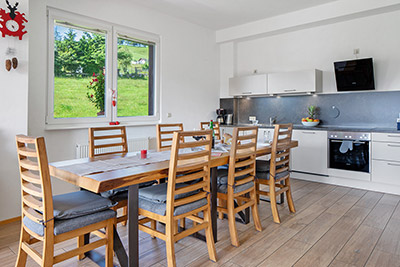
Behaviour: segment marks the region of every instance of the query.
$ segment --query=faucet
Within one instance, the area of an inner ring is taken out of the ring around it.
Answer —
[[[275,125],[276,119],[276,115],[275,117],[270,117],[269,119],[269,123],[271,127],[274,123]]]

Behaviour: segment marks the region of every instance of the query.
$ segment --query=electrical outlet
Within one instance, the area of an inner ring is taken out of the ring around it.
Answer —
[[[167,113],[167,117],[169,118],[172,117],[172,113]]]
[[[360,53],[360,49],[359,48],[355,48],[353,51],[354,56],[355,55],[358,55]]]
[[[256,116],[249,116],[249,121],[255,121],[256,120]]]

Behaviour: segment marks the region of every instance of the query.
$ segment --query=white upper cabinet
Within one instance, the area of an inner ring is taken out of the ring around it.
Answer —
[[[233,96],[246,95],[258,95],[267,94],[268,78],[267,74],[256,74],[254,75],[235,77],[229,79],[229,95]]]
[[[268,74],[268,94],[282,94],[297,93],[318,92],[322,92],[322,71],[314,69],[310,70],[298,71],[291,72],[275,73]]]

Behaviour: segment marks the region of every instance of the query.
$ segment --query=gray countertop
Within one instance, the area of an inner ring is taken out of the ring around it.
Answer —
[[[303,126],[305,125],[299,124],[294,124],[293,127],[295,129],[311,130],[318,131],[337,131],[360,132],[372,132],[395,133],[400,133],[400,131],[396,129],[398,128],[392,127],[394,128],[385,127],[363,126],[350,126],[328,125],[319,125],[315,127]],[[252,124],[243,124],[223,125],[222,124],[219,126],[224,127],[233,127],[248,126],[252,126]],[[268,124],[257,124],[256,126],[260,128],[274,128]]]

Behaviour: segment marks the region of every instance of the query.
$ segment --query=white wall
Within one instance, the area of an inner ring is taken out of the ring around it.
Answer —
[[[17,73],[5,73],[4,69],[0,69],[0,80],[5,82],[2,86],[2,103],[0,107],[2,122],[0,129],[0,140],[4,141],[0,148],[1,156],[6,155],[7,160],[1,160],[0,203],[16,203],[12,205],[0,205],[0,220],[18,216],[20,212],[20,196],[14,137],[16,133],[26,133],[28,124],[28,134],[35,136],[45,136],[49,160],[54,161],[75,158],[75,143],[87,143],[87,129],[69,130],[45,130],[47,86],[47,25],[46,8],[49,6],[133,28],[157,34],[161,36],[161,112],[162,122],[183,122],[185,128],[190,130],[198,126],[199,121],[215,118],[215,109],[219,107],[218,74],[219,67],[218,48],[215,42],[215,32],[205,28],[147,9],[140,7],[123,0],[114,1],[96,0],[79,1],[35,0],[29,7],[29,63],[28,59],[28,42],[26,36],[20,45],[25,44],[21,49],[21,65]],[[155,136],[155,126],[137,126],[128,128],[128,134],[129,138]],[[71,186],[53,178],[53,193],[56,194],[75,189]],[[21,1],[19,9],[28,11],[27,1]],[[28,95],[28,64],[29,66],[29,104],[27,107]],[[0,52],[6,46],[0,38]],[[167,111],[173,114],[171,118],[166,118]],[[25,115],[29,106],[29,116]]]
[[[231,71],[236,75],[245,75],[250,74],[256,69],[261,73],[281,72],[315,68],[323,71],[323,92],[336,92],[336,86],[334,75],[333,62],[354,58],[353,48],[360,48],[359,58],[371,56],[374,60],[376,90],[400,90],[400,77],[398,73],[400,66],[400,54],[397,50],[400,46],[400,37],[396,25],[400,25],[400,11],[394,11],[371,15],[359,18],[346,19],[342,21],[328,24],[310,25],[305,28],[288,30],[268,36],[254,36],[248,39],[241,39],[241,29],[238,28],[238,39],[220,44],[221,48],[230,44],[234,47],[233,58],[221,53],[220,88],[220,97],[229,97],[227,81]],[[232,34],[232,28],[228,32]]]
[[[13,217],[19,216],[20,211],[20,185],[17,156],[16,151],[15,134],[26,134],[28,125],[27,116],[28,107],[27,106],[28,101],[27,97],[28,93],[28,47],[29,33],[24,35],[22,41],[15,37],[6,36],[5,38],[0,36],[0,88],[1,92],[0,103],[0,160],[0,221]],[[16,49],[16,56],[19,63],[17,69],[12,69],[9,73],[5,68],[5,60],[12,58],[6,55],[6,51],[9,46]],[[28,6],[28,1],[21,1],[18,7],[18,11],[26,14],[26,17],[29,21]],[[2,1],[0,7],[6,10],[6,5]]]

